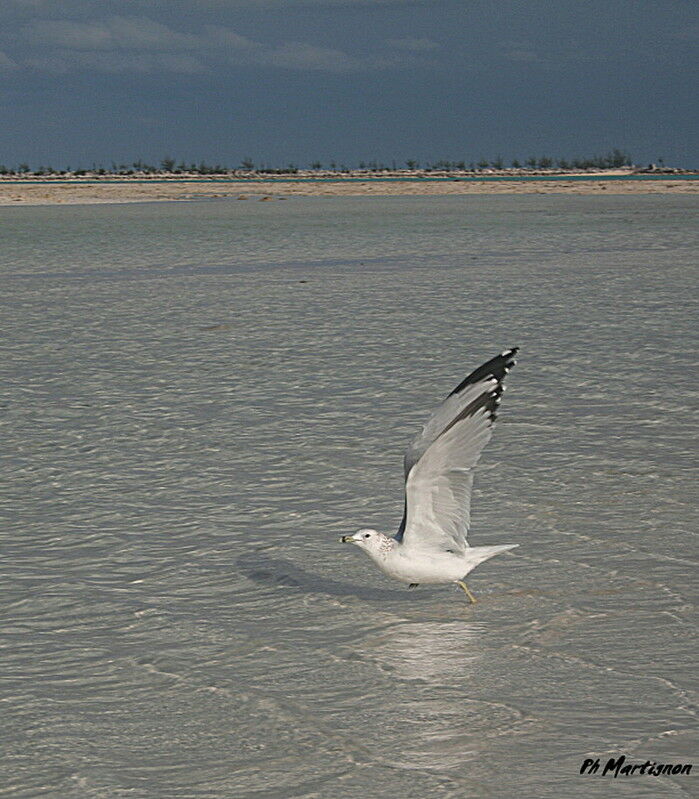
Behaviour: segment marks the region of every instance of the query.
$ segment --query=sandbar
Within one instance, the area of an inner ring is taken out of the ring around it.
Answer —
[[[0,206],[57,205],[174,201],[225,198],[253,201],[269,201],[297,197],[335,197],[368,196],[372,197],[519,194],[625,195],[632,194],[699,194],[699,181],[668,175],[651,179],[626,179],[617,177],[586,179],[528,180],[506,179],[495,181],[481,180],[400,180],[356,180],[292,181],[281,178],[265,180],[211,180],[197,181],[172,179],[167,181],[145,180],[106,180],[78,182],[59,179],[43,182],[0,180]]]

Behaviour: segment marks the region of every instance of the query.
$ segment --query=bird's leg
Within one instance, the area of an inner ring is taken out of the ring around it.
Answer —
[[[468,588],[465,582],[459,580],[455,583],[465,592],[469,599],[472,604],[475,604],[477,600],[476,599]]]

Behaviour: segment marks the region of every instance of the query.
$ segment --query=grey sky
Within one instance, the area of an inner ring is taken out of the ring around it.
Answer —
[[[602,153],[615,146],[629,151],[639,163],[663,157],[666,162],[699,167],[697,47],[699,43],[699,3],[680,0],[531,0],[257,0],[4,0],[0,7],[0,162],[62,165],[172,157],[236,163],[245,157],[278,165],[318,161],[354,164],[361,160],[462,159],[539,156],[570,157]]]

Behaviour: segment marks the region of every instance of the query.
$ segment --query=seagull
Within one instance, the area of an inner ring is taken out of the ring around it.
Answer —
[[[464,591],[472,604],[477,601],[464,581],[465,576],[479,564],[500,553],[515,548],[517,544],[470,547],[467,542],[470,519],[470,507],[474,470],[483,449],[491,437],[498,407],[505,388],[504,379],[516,362],[515,357],[518,351],[516,347],[502,352],[468,375],[442,402],[407,448],[404,458],[405,493],[403,518],[396,535],[392,537],[371,528],[362,528],[352,535],[341,536],[341,542],[353,544],[362,549],[385,574],[414,588],[421,584],[443,584],[454,583]]]

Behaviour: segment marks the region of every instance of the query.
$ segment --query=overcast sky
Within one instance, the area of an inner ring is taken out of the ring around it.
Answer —
[[[691,0],[159,0],[0,0],[0,163],[63,166],[173,158],[237,164],[245,157],[277,166],[316,160],[354,165],[361,160],[477,160],[501,155],[506,159],[545,155],[570,158],[625,148],[639,164],[663,158],[669,164],[699,167],[699,2]]]

